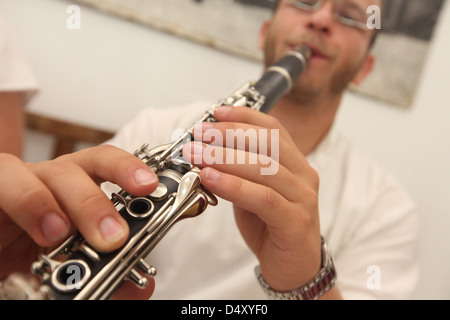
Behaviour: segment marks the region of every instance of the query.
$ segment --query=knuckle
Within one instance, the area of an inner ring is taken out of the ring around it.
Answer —
[[[110,158],[114,158],[113,162],[120,166],[125,167],[130,166],[130,164],[138,164],[144,166],[144,163],[136,156],[131,153],[117,147],[110,145],[104,145],[97,147],[94,147],[97,148],[93,154],[97,157],[106,159]]]
[[[318,172],[314,168],[310,166],[309,169],[309,175],[311,183],[315,190],[317,190],[319,189],[320,181],[320,176]]]
[[[269,208],[275,208],[279,205],[278,204],[277,198],[275,194],[272,190],[268,188],[264,188],[261,192],[261,202],[264,207]]]
[[[59,160],[48,161],[41,164],[37,170],[39,171],[41,175],[51,180],[55,179],[59,179],[64,176],[72,172],[76,172],[80,171],[80,167],[76,163],[63,159],[57,159]]]
[[[101,152],[99,153],[108,152],[114,152],[120,149],[112,145],[106,144],[102,145],[101,145],[91,148],[91,151],[96,152],[94,153]]]
[[[236,138],[244,134],[244,130],[241,127],[241,125],[235,122],[230,122],[226,132],[228,132],[228,134],[232,133],[235,137]]]
[[[269,167],[273,165],[273,163],[278,162],[276,159],[274,159],[265,153],[259,152],[258,155],[258,163],[260,167],[261,168],[265,168]]]
[[[276,118],[272,116],[269,116],[269,121],[271,129],[272,128],[281,128],[282,126],[281,122]]]
[[[93,147],[86,148],[82,150],[72,153],[62,155],[55,159],[53,160],[56,161],[75,161],[81,157],[82,158],[86,158],[91,159],[97,157],[101,157],[106,154],[110,154],[116,150],[120,149],[116,147],[111,145],[105,144]]]
[[[245,191],[243,180],[239,179],[238,178],[234,184],[234,189],[236,190],[236,194],[243,194]]]
[[[16,193],[12,195],[11,194],[10,203],[15,205],[14,211],[20,212],[24,211],[31,206],[33,207],[33,211],[37,213],[51,210],[51,202],[48,198],[48,194],[46,189],[40,185],[36,185],[32,184],[23,189],[21,193]]]
[[[79,212],[84,212],[87,214],[91,214],[94,210],[94,213],[101,213],[96,209],[101,207],[101,206],[107,199],[106,195],[102,193],[87,193],[89,194],[85,194],[79,204]]]
[[[302,217],[302,224],[304,229],[307,230],[312,229],[315,224],[316,219],[310,214],[304,214]]]
[[[319,217],[318,194],[316,191],[311,188],[304,188],[302,192],[302,202],[300,205],[300,209],[299,211],[304,225],[309,228],[313,227],[317,222]]]
[[[52,167],[52,170],[57,171],[63,171],[72,170],[77,167],[79,166],[75,164],[76,163],[63,159],[59,159],[61,160],[49,161],[45,163],[45,164]]]
[[[11,154],[5,153],[0,153],[0,163],[8,162],[12,161],[16,161],[18,158],[15,156]]]

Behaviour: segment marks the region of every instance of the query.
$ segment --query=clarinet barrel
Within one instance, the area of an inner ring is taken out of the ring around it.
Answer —
[[[275,103],[283,96],[289,92],[302,72],[306,69],[309,60],[312,54],[310,48],[303,46],[291,51],[275,64],[269,67],[259,81],[254,86],[255,90],[261,95],[265,97],[265,102],[258,110],[264,113],[268,113]]]

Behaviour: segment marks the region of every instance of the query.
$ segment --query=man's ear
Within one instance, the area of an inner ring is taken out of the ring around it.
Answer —
[[[269,28],[270,28],[271,20],[265,20],[261,27],[259,37],[259,42],[258,42],[260,51],[261,50],[264,50],[265,44],[266,39]]]
[[[359,71],[351,82],[355,85],[360,85],[363,81],[372,71],[375,65],[376,58],[373,54],[369,53],[366,57]]]

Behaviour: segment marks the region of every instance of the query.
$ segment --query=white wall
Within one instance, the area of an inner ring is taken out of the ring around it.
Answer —
[[[244,82],[259,76],[261,69],[259,64],[222,53],[206,47],[99,13],[82,6],[81,30],[71,31],[66,28],[68,1],[44,0],[1,0],[0,13],[10,24],[29,59],[40,82],[41,92],[28,108],[33,111],[115,131],[140,110],[149,105],[162,107],[198,99],[206,99],[212,102],[229,94]],[[352,94],[347,95],[338,118],[338,126],[354,139],[355,143],[396,174],[419,204],[422,214],[422,226],[421,255],[423,277],[416,297],[420,299],[450,299],[450,252],[448,245],[450,238],[450,196],[450,128],[450,64],[447,60],[450,55],[450,45],[446,31],[450,29],[450,6],[447,2],[432,45],[414,105],[409,109],[402,109]],[[25,157],[27,161],[44,160],[48,155],[50,138],[28,133]]]

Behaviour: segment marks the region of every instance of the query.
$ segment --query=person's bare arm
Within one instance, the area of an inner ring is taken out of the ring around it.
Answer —
[[[23,99],[22,93],[18,92],[0,92],[0,152],[10,153],[20,157],[22,156],[24,129],[24,122]]]

